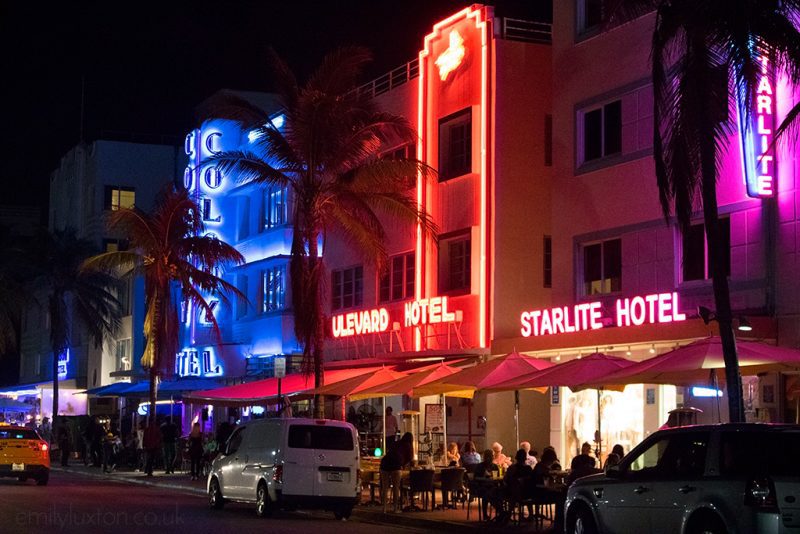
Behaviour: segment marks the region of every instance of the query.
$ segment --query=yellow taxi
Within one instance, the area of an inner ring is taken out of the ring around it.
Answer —
[[[25,481],[29,478],[36,480],[38,485],[46,485],[49,479],[50,465],[49,448],[48,443],[41,438],[35,430],[21,426],[3,425],[0,429],[0,477],[16,477],[21,481]]]

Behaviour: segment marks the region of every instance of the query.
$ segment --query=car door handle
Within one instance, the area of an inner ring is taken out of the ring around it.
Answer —
[[[682,494],[687,494],[696,490],[696,487],[686,485],[677,489]]]
[[[643,486],[639,486],[633,489],[634,493],[639,494],[649,491],[649,488]]]

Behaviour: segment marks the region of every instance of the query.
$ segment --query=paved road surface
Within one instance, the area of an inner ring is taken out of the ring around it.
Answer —
[[[31,481],[21,483],[14,479],[0,478],[0,533],[20,534],[50,532],[73,532],[84,534],[112,532],[116,534],[141,533],[202,532],[244,534],[252,532],[309,533],[374,533],[377,527],[384,534],[419,532],[412,529],[365,523],[354,518],[347,522],[335,521],[332,513],[318,512],[277,513],[270,519],[256,518],[253,506],[227,503],[223,510],[210,510],[204,497],[170,489],[130,484],[53,471],[48,486],[38,487]]]

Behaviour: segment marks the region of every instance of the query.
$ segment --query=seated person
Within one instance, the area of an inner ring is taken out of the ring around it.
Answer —
[[[611,467],[619,464],[621,460],[618,454],[612,452],[608,456],[604,465],[603,469],[606,471]]]
[[[534,467],[538,461],[537,455],[535,451],[531,454],[531,449],[532,447],[529,441],[524,441],[520,443],[520,449],[525,450],[527,455],[526,464],[532,467]]]
[[[502,506],[502,501],[519,500],[531,497],[533,493],[533,468],[526,463],[528,455],[524,449],[519,449],[515,456],[515,463],[508,468],[504,477],[504,486],[494,496],[497,502],[492,503],[495,508],[503,511],[501,515],[498,519],[499,522],[505,522],[510,517],[510,513],[507,508]],[[529,516],[533,516],[532,504],[528,504]]]
[[[459,450],[458,444],[455,442],[451,442],[448,446],[446,456],[446,460],[449,467],[455,467],[460,465],[461,457]]]
[[[500,467],[504,469],[508,468],[511,464],[511,458],[502,453],[503,447],[499,442],[495,442],[492,444],[493,458],[493,462]]]
[[[464,466],[471,465],[475,465],[480,464],[482,460],[480,454],[476,450],[474,443],[471,441],[467,441],[464,446],[464,450],[462,456],[461,454],[461,459]]]
[[[482,512],[484,518],[488,518],[488,507],[490,500],[490,493],[493,488],[487,484],[480,484],[481,481],[491,480],[493,472],[499,474],[499,467],[493,461],[494,455],[492,450],[488,449],[484,452],[483,461],[475,468],[474,478],[475,486],[471,486],[471,494],[477,497],[482,497]]]
[[[573,458],[571,465],[571,471],[567,481],[568,486],[578,478],[590,475],[595,473],[596,462],[595,458],[591,455],[591,446],[588,442],[584,442],[581,448],[581,454]]]
[[[533,497],[535,501],[540,504],[555,504],[556,510],[554,525],[554,531],[558,531],[563,528],[564,512],[564,507],[566,496],[566,489],[549,488],[545,488],[545,479],[549,477],[552,471],[560,471],[561,467],[555,451],[552,447],[546,447],[543,452],[540,460],[534,468],[532,480],[535,485]]]

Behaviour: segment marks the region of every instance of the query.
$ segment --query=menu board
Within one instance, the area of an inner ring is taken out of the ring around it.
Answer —
[[[424,432],[440,433],[444,433],[444,406],[441,404],[426,404],[425,409]]]

